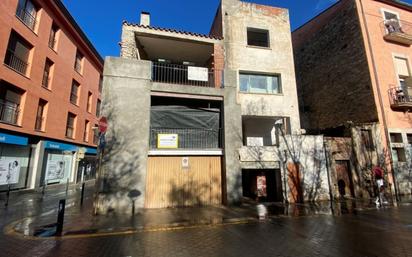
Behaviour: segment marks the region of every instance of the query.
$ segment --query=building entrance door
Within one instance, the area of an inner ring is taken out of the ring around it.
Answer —
[[[349,161],[343,160],[345,161],[336,161],[336,165],[337,183],[339,192],[339,196],[343,197],[346,196],[354,197],[354,190],[352,176],[350,169]]]

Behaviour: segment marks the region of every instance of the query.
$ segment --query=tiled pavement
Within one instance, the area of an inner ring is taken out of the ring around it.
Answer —
[[[39,239],[35,240],[6,235],[0,235],[0,256],[117,256],[121,257],[130,256],[346,256],[412,256],[412,205],[403,205],[395,208],[371,209],[338,216],[328,215],[321,215],[293,217],[273,217],[264,222],[255,222],[244,224],[195,227],[166,231],[139,232],[114,236],[86,237],[67,239]],[[37,215],[42,213],[46,216],[52,214],[52,210],[56,208],[57,201],[63,194],[56,195],[57,191],[49,194],[43,201],[29,196],[14,197],[19,200],[12,203],[7,210],[2,209],[2,203],[0,199],[0,222],[1,228],[17,219],[32,215]],[[74,209],[79,208],[77,204],[79,191],[70,189],[68,199],[70,208]],[[91,187],[88,192],[90,198]]]

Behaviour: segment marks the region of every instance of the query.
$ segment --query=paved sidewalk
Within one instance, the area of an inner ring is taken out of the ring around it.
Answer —
[[[242,206],[232,207],[214,206],[208,207],[178,208],[147,210],[142,210],[134,215],[119,215],[113,214],[94,216],[92,203],[93,199],[93,184],[89,184],[86,191],[86,198],[83,206],[80,206],[79,193],[79,186],[71,187],[70,194],[67,199],[63,236],[69,237],[84,236],[114,235],[120,233],[134,233],[138,231],[154,231],[175,229],[181,227],[211,226],[215,225],[247,223],[259,221],[255,202],[246,202]],[[281,203],[265,205],[268,211],[268,218],[281,217],[292,217],[322,215],[339,215],[350,214],[369,209],[377,209],[372,200],[346,200],[339,202],[328,202],[285,205]],[[6,232],[10,234],[29,237],[34,235],[39,236],[49,236],[54,233],[55,227],[51,225],[57,222],[57,207],[58,199],[65,197],[65,191],[60,188],[56,188],[47,193],[55,198],[50,204],[37,209],[29,215],[16,217],[12,223],[4,224]],[[39,193],[21,195],[26,201],[39,201]],[[11,206],[9,208],[20,208],[17,206]]]

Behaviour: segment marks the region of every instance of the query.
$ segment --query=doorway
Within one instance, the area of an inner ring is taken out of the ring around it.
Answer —
[[[282,202],[283,198],[281,174],[279,169],[242,169],[242,180],[243,196],[260,202]]]
[[[348,160],[338,160],[340,161],[335,161],[336,173],[337,177],[337,181],[339,196],[342,197],[348,196],[351,197],[355,197],[352,176],[350,168],[350,164]]]

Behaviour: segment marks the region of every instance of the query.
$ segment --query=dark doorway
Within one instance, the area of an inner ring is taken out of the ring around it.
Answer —
[[[281,176],[280,170],[276,169],[242,169],[242,178],[243,196],[261,202],[279,202],[283,201],[282,185]]]
[[[351,170],[350,169],[350,165],[349,161],[345,160],[338,160],[340,161],[335,161],[336,169],[336,173],[338,184],[338,188],[340,196],[342,197],[346,196],[353,197],[355,196]]]

